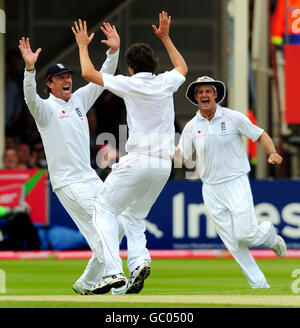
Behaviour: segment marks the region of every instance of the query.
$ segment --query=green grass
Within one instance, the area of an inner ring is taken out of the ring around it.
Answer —
[[[291,259],[257,259],[257,263],[266,276],[271,288],[260,290],[254,290],[250,288],[246,279],[236,262],[231,259],[178,259],[174,260],[164,259],[153,259],[151,266],[151,276],[145,281],[145,286],[140,295],[258,295],[264,295],[268,296],[277,295],[293,295],[291,288],[293,280],[291,275],[293,270],[300,268],[300,261]],[[139,302],[135,303],[117,302],[118,298],[112,302],[99,303],[95,302],[49,301],[40,302],[34,301],[19,301],[1,300],[1,296],[20,295],[74,295],[72,285],[81,274],[87,264],[87,260],[56,260],[51,258],[43,260],[0,260],[0,269],[5,271],[6,277],[6,294],[0,293],[0,307],[107,307],[111,308],[126,307],[209,307],[208,304],[187,303],[183,304],[166,303],[160,304]],[[214,304],[213,307],[224,307],[224,304]],[[74,297],[84,297],[86,301],[90,296],[78,296]],[[227,305],[226,307],[238,307],[239,305]],[[125,270],[127,276],[129,271]]]

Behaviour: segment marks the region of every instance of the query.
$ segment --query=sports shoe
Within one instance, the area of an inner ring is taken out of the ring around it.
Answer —
[[[149,265],[145,263],[144,263],[139,266],[133,271],[132,271],[130,275],[129,280],[127,287],[126,294],[138,293],[143,289],[144,285],[144,281],[149,275],[151,270]]]
[[[278,235],[277,236],[277,241],[276,245],[272,249],[275,253],[277,256],[281,258],[285,256],[287,248],[286,244],[282,237]]]
[[[90,291],[92,290],[85,289],[82,282],[77,282],[72,286],[72,290],[73,289],[75,293],[82,295],[91,295],[94,294]]]
[[[101,282],[97,284],[91,288],[91,292],[94,294],[105,294],[109,292],[112,288],[119,288],[125,285],[126,283],[126,278],[125,278],[123,273],[119,273],[119,274],[103,277]]]

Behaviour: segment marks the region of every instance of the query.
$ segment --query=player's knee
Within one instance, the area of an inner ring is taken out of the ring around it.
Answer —
[[[239,242],[244,244],[248,244],[250,245],[253,241],[254,236],[253,232],[246,230],[241,230],[236,232],[236,238]]]

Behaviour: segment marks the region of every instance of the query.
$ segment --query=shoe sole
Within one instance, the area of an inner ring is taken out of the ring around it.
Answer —
[[[125,294],[135,294],[140,292],[143,288],[145,279],[149,276],[151,271],[149,266],[146,266],[141,270],[139,274],[135,279],[132,285],[127,289]]]
[[[276,255],[280,258],[281,258],[285,256],[286,252],[287,249],[286,244],[282,237],[280,236],[278,236],[282,243],[283,251],[281,254],[277,254],[276,252]]]
[[[77,287],[72,286],[73,291],[77,294],[82,295],[90,295],[94,294],[92,292],[80,289],[75,288]]]
[[[113,288],[117,288],[115,289],[122,287],[126,284],[126,281],[124,280],[116,280],[118,281],[114,281],[106,285],[93,288],[91,291],[94,294],[105,294],[109,292]]]

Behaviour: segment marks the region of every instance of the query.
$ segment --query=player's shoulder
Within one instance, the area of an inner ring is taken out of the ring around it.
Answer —
[[[192,118],[188,117],[188,119],[186,123],[184,128],[186,131],[190,131],[193,130],[193,129],[195,126],[197,122],[197,117],[195,114]]]
[[[159,74],[157,76],[162,78],[169,79],[167,78],[172,79],[170,78],[174,79],[185,80],[185,76],[180,73],[180,72],[175,69],[171,69],[173,70],[169,70]]]
[[[235,120],[244,119],[248,117],[246,115],[242,113],[237,110],[232,109],[225,107],[221,107],[221,109],[223,117],[233,120]]]

